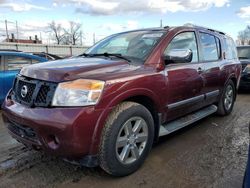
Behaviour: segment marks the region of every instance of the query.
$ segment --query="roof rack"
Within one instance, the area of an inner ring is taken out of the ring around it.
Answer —
[[[189,27],[197,28],[206,30],[219,33],[219,34],[226,35],[226,33],[213,29],[201,26],[195,25],[191,23],[188,23],[184,24],[184,26]]]

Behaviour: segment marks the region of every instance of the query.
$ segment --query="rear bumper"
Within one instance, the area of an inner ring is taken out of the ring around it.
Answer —
[[[88,155],[92,145],[92,141],[96,123],[102,111],[100,110],[96,110],[93,106],[78,108],[30,108],[13,101],[5,100],[2,106],[3,112],[3,119],[12,137],[26,145],[32,146],[36,148],[41,148],[46,152],[55,155],[70,158],[81,158],[86,155]]]
[[[242,74],[241,77],[239,88],[242,89],[250,89],[250,74],[248,73],[244,74]]]

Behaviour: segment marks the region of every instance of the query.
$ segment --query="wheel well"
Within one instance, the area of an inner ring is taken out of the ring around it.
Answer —
[[[152,99],[146,96],[134,96],[129,98],[128,98],[123,101],[123,102],[125,101],[129,101],[138,103],[142,105],[148,109],[152,115],[154,121],[155,131],[154,135],[154,139],[156,142],[158,138],[159,126],[159,118],[155,104]]]
[[[235,86],[236,89],[237,87],[237,79],[234,77],[231,78],[231,79],[233,82]]]
[[[233,81],[235,88],[235,92],[236,90],[235,95],[235,99],[236,101],[237,93],[237,79],[235,77],[231,77],[233,78],[229,78]]]

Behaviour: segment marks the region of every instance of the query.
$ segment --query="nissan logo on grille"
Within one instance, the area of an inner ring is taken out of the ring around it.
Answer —
[[[21,97],[24,98],[25,98],[28,92],[28,88],[25,84],[23,87],[22,85],[21,92]]]

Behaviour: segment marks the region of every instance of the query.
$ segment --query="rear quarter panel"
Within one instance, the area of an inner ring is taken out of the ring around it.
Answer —
[[[7,71],[4,70],[0,71],[0,106],[4,100],[5,97],[12,86],[13,84],[14,79],[16,75],[19,71],[20,70]]]
[[[3,85],[4,81],[4,71],[0,70],[0,105],[1,105],[4,99],[5,95],[4,92],[5,94]]]
[[[225,60],[221,63],[220,68],[221,69],[220,76],[220,85],[221,91],[222,91],[224,87],[230,79],[236,79],[236,88],[240,87],[239,86],[240,77],[241,73],[241,64],[239,60]]]

